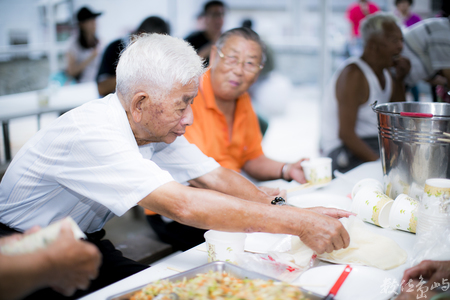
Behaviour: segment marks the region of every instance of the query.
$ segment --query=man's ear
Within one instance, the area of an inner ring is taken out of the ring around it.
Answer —
[[[134,121],[134,122],[138,123],[142,120],[144,111],[144,108],[148,107],[150,100],[149,96],[147,93],[143,92],[139,92],[135,94],[134,95],[132,99],[131,98],[130,112]]]

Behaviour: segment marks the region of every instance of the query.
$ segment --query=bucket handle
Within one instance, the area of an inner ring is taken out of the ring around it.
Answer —
[[[377,110],[375,109],[377,104],[377,101],[375,101],[375,102],[371,104],[372,110],[375,111]]]

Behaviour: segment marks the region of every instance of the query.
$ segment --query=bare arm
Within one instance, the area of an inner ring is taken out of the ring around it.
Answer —
[[[19,299],[41,288],[47,287],[51,287],[56,291],[68,296],[72,295],[76,289],[85,289],[89,286],[90,280],[96,278],[101,256],[96,247],[86,242],[74,239],[70,226],[63,224],[58,240],[51,244],[45,249],[28,254],[12,256],[0,254],[0,295],[0,299]]]
[[[276,179],[280,179],[282,167],[283,167],[284,163],[275,161],[268,158],[263,154],[258,157],[254,159],[249,160],[244,164],[243,169],[247,174],[260,181],[272,180]]]
[[[110,76],[99,82],[97,82],[98,91],[100,95],[107,95],[115,92],[116,84],[116,77],[114,76]]]
[[[309,210],[286,206],[277,206],[238,199],[218,192],[184,186],[175,182],[170,182],[161,186],[139,202],[139,205],[184,224],[200,228],[236,232],[257,232],[280,233],[296,235],[307,245],[318,253],[328,252],[348,246],[349,242],[348,234],[340,222],[336,219],[313,212]],[[345,217],[351,215],[341,210],[340,217]]]
[[[243,199],[258,202],[269,204],[275,197],[269,195],[257,187],[247,179],[235,171],[226,168],[220,167],[210,172],[189,182],[192,186],[200,188],[209,189]]]
[[[276,179],[295,180],[300,183],[305,183],[306,181],[302,168],[300,164],[304,159],[299,160],[298,162],[287,165],[283,174],[280,173],[285,163],[275,161],[266,157],[265,155],[262,155],[246,162],[243,168],[245,172],[254,178],[261,181],[272,180]]]
[[[390,102],[402,102],[406,101],[405,92],[405,86],[404,79],[410,70],[410,60],[404,57],[399,57],[395,62],[395,75],[391,75],[393,84],[392,88],[393,88],[391,97]]]
[[[336,95],[338,103],[339,133],[339,137],[352,153],[363,161],[373,161],[378,159],[378,155],[361,139],[357,135],[355,131],[358,109],[360,105],[368,101],[369,97],[369,85],[362,71],[355,65],[349,65],[343,70],[336,83]]]
[[[69,76],[75,77],[77,76],[94,60],[98,53],[98,49],[95,49],[89,57],[85,60],[80,63],[77,63],[75,58],[71,53],[67,53],[67,61],[68,63],[67,68],[67,72]]]

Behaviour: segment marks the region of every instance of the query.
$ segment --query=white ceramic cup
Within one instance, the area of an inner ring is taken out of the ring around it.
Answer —
[[[395,199],[390,211],[389,216],[389,223],[391,228],[397,229],[414,233],[416,232],[418,211],[418,203],[419,202],[405,194],[400,194]]]
[[[302,162],[301,165],[303,169],[307,182],[313,185],[320,185],[325,184],[331,181],[332,177],[332,169],[331,165],[332,163],[332,159],[327,157],[322,157],[318,158],[314,158]]]
[[[365,187],[358,191],[358,192],[353,200],[352,212],[356,213],[358,217],[365,221],[379,226],[385,228],[389,226],[389,213],[394,201],[382,192],[375,190],[371,187]]]
[[[204,235],[206,242],[208,257],[208,262],[217,261],[224,261],[236,264],[236,254],[245,252],[244,251],[246,235],[245,233],[230,232],[217,231],[213,230],[208,230]]]
[[[379,181],[375,179],[371,178],[366,178],[357,182],[354,186],[352,190],[352,199],[354,198],[359,190],[363,188],[372,187],[374,191],[375,190],[384,193],[384,189],[383,184]]]

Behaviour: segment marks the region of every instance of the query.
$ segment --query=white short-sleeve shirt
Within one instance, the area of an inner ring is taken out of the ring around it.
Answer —
[[[120,216],[161,185],[174,180],[184,182],[203,175],[220,166],[211,158],[207,157],[194,145],[188,143],[184,137],[178,138],[173,144],[156,143],[138,147],[125,112],[116,95],[110,95],[105,98],[89,102],[63,115],[46,128],[40,131],[26,143],[12,161],[0,185],[0,222],[21,231],[36,225],[44,226],[70,215],[79,225],[82,230],[89,233],[100,230],[107,221],[115,215]]]

